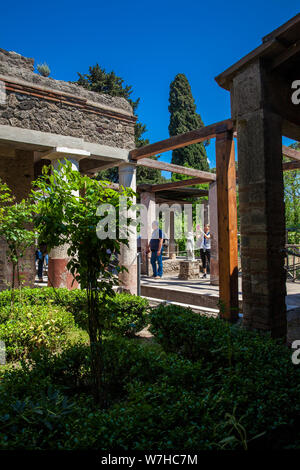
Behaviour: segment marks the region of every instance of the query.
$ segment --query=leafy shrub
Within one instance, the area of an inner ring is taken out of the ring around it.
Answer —
[[[184,309],[170,306],[157,308],[153,314],[153,330],[167,352],[157,343],[147,343],[120,338],[108,338],[104,340],[103,351],[105,367],[104,374],[107,391],[107,407],[102,409],[94,404],[91,394],[90,352],[86,345],[73,345],[53,354],[38,348],[20,369],[5,369],[0,378],[0,448],[70,449],[131,450],[185,450],[266,448],[270,449],[299,448],[300,436],[300,368],[291,363],[289,349],[277,344],[266,335],[254,334],[236,327],[231,327],[221,320],[203,317]],[[53,411],[53,418],[48,416],[47,410]],[[188,340],[179,328],[185,330]],[[180,354],[175,351],[177,346]]]
[[[15,293],[15,300],[16,304],[43,305],[55,305],[63,307],[73,314],[75,322],[79,327],[87,330],[88,326],[88,321],[86,303],[86,294],[84,290],[77,289],[70,291],[65,288],[56,289],[50,288],[37,289],[24,288]],[[148,302],[146,299],[125,293],[117,294],[109,300],[109,304],[107,308],[107,316],[106,329],[125,335],[132,335],[142,329],[147,324]],[[10,309],[11,297],[11,290],[0,291],[0,322],[5,321],[8,317]]]
[[[23,307],[19,305],[8,317],[6,321],[0,325],[0,340],[4,341],[6,349],[7,359],[19,359],[31,353],[36,349],[45,347],[51,350],[57,349],[66,338],[66,334],[70,328],[74,328],[74,320],[72,315],[64,309],[60,307],[37,306],[25,304]]]
[[[147,300],[143,298],[125,293],[118,294],[110,300],[110,313],[108,320],[109,329],[123,335],[132,336],[144,328],[147,323],[147,315],[149,304]]]

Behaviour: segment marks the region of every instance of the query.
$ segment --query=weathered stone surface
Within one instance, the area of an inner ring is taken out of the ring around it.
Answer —
[[[180,261],[179,274],[179,279],[188,280],[195,279],[199,278],[200,272],[200,265],[198,260],[192,261],[184,260],[186,261]]]
[[[6,103],[0,106],[0,124],[4,125],[81,138],[88,142],[101,144],[128,149],[134,148],[134,122],[132,109],[129,103],[123,98],[91,92],[75,84],[60,81],[47,77],[43,77],[33,72],[33,60],[0,49],[0,76],[25,81],[25,86],[33,87],[36,85],[43,88],[44,94],[38,90],[30,89],[28,94],[21,91],[7,90]],[[74,97],[75,103],[68,95],[67,99],[57,97],[52,101],[51,96],[51,91],[61,93],[68,93]],[[88,100],[89,105],[87,110],[80,102],[76,104],[76,99],[83,100],[83,104]],[[40,96],[32,96],[33,92]],[[50,89],[50,94],[46,91]]]
[[[170,276],[173,272],[173,274],[178,273],[180,261],[176,259],[165,259],[167,260],[163,260],[163,273],[166,274],[170,274]]]
[[[285,231],[283,193],[281,123],[281,118],[264,107],[263,76],[263,71],[260,64],[254,64],[235,78],[233,86],[233,110],[234,116],[237,120],[238,142],[240,210],[241,244],[241,253],[243,284],[243,310],[244,314],[243,323],[246,327],[270,331],[274,337],[284,337],[286,333],[285,284],[284,261]]]
[[[44,77],[34,72],[34,59],[27,58],[15,53],[0,49],[0,74],[21,79],[40,86],[63,92],[72,94],[85,99],[117,109],[122,109],[132,115],[132,108],[128,101],[120,97],[115,97],[105,94],[101,94],[89,91],[84,88],[73,83],[58,80],[48,77]]]

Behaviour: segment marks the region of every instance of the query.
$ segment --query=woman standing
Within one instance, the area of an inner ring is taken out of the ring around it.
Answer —
[[[211,251],[210,228],[209,224],[208,224],[204,226],[204,232],[202,231],[203,235],[203,239],[200,250],[201,258],[203,266],[203,274],[202,278],[206,278],[207,276],[207,272],[210,272],[210,253]]]

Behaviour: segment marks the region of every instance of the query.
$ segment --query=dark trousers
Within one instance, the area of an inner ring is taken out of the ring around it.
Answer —
[[[206,249],[206,250],[201,249],[200,252],[202,263],[204,270],[206,267],[209,273],[210,270],[210,249]]]
[[[42,259],[38,259],[38,278],[41,279],[42,279],[43,275],[44,260],[44,256],[43,255]]]

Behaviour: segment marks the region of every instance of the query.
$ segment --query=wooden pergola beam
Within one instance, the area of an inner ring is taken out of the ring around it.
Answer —
[[[161,141],[139,148],[135,149],[130,152],[130,156],[132,160],[137,160],[148,157],[171,150],[179,148],[192,144],[198,143],[216,137],[216,133],[224,131],[231,130],[233,129],[233,123],[231,119],[228,119],[208,126],[175,136],[169,138],[165,140]]]
[[[297,161],[300,161],[300,151],[297,150],[290,147],[284,146],[282,146],[282,151],[283,155]]]
[[[155,160],[148,158],[144,158],[137,161],[137,165],[160,170],[163,171],[168,171],[173,173],[202,178],[206,179],[210,181],[215,181],[217,176],[213,173],[203,171],[192,168],[184,167],[177,165],[165,162]]]
[[[283,171],[289,171],[293,170],[300,169],[300,161],[292,161],[288,162],[283,162],[282,167]]]
[[[211,181],[212,180],[205,180],[202,178],[194,178],[190,179],[173,182],[160,184],[143,184],[139,185],[138,190],[152,192],[165,191],[183,187],[188,186],[204,183]]]

